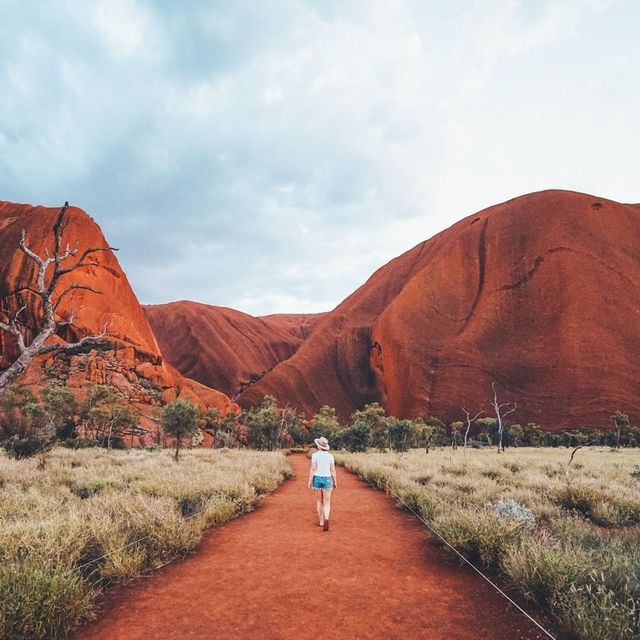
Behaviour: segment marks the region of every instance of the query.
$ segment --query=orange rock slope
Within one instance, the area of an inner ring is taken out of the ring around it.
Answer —
[[[509,419],[523,423],[533,420],[548,428],[607,425],[616,408],[628,412],[634,421],[640,419],[640,206],[622,204],[584,194],[552,190],[526,195],[489,208],[464,219],[380,268],[366,283],[318,323],[313,332],[292,357],[282,362],[239,397],[241,405],[256,404],[267,392],[312,414],[324,402],[335,406],[343,417],[369,401],[382,401],[390,414],[405,418],[429,414],[449,420],[462,419],[461,408],[490,411],[491,383],[495,382],[501,401],[517,402],[518,410]]]
[[[76,317],[73,328],[60,331],[62,337],[70,342],[88,334],[98,334],[106,325],[109,336],[102,346],[84,349],[73,355],[64,354],[35,361],[20,382],[36,385],[43,384],[51,377],[66,379],[70,386],[82,389],[89,382],[113,385],[142,408],[181,396],[189,398],[207,406],[215,406],[224,412],[238,407],[225,395],[186,378],[165,363],[146,316],[114,254],[107,252],[94,255],[99,265],[86,267],[74,272],[61,281],[59,289],[71,282],[90,286],[102,293],[76,290],[66,297],[60,307],[60,315],[67,318],[72,309]],[[24,228],[28,245],[42,256],[46,249],[52,250],[52,226],[59,209],[0,202],[0,295],[33,281],[35,271],[32,263],[18,248],[20,233]],[[67,214],[69,223],[63,238],[63,245],[79,243],[79,253],[89,247],[106,246],[107,242],[97,224],[82,210],[71,206]],[[6,366],[16,349],[8,336],[0,333],[0,367]]]
[[[280,362],[291,357],[309,335],[314,326],[324,314],[278,314],[261,317],[255,317],[232,309],[186,301],[165,304],[144,306],[145,310],[163,352],[168,360],[182,373],[202,383],[216,388],[234,397],[259,379]]]

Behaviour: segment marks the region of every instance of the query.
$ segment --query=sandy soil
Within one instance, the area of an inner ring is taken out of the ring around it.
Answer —
[[[209,531],[196,555],[110,593],[97,622],[76,634],[75,640],[198,639],[339,639],[534,640],[545,636],[475,574],[450,562],[441,550],[427,543],[428,535],[420,522],[397,509],[391,500],[342,469],[338,470],[339,488],[335,491],[330,531],[324,532],[317,525],[313,492],[307,488],[308,460],[303,456],[291,456],[296,477],[267,498],[257,511]]]

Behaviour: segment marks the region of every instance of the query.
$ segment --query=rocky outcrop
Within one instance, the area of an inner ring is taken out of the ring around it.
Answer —
[[[493,381],[502,400],[519,404],[512,421],[541,423],[547,429],[610,424],[610,415],[618,408],[640,419],[640,207],[568,191],[546,191],[517,198],[470,216],[380,268],[364,285],[320,321],[295,354],[279,364],[239,396],[240,404],[253,405],[269,392],[311,414],[325,403],[335,406],[343,417],[370,401],[382,401],[390,414],[402,417],[433,415],[449,420],[461,420],[461,407],[487,410]]]
[[[291,357],[298,349],[324,314],[280,314],[256,317],[232,309],[187,301],[180,301],[171,303],[144,307],[163,354],[181,373],[206,385],[214,387],[234,397],[248,388],[279,363]]]
[[[71,282],[88,286],[100,293],[77,289],[64,298],[59,310],[60,316],[66,319],[73,310],[75,319],[72,327],[63,327],[55,339],[73,341],[89,334],[98,334],[106,327],[109,336],[99,345],[86,345],[74,353],[65,353],[37,359],[20,380],[20,384],[41,385],[53,379],[63,380],[81,396],[88,383],[113,385],[133,403],[141,408],[143,415],[150,413],[149,408],[183,395],[205,406],[217,407],[223,412],[239,409],[226,395],[188,379],[165,363],[146,316],[113,252],[95,253],[96,265],[82,268],[61,281],[60,288]],[[32,264],[18,248],[20,233],[24,228],[29,246],[41,255],[52,250],[52,228],[58,209],[0,202],[0,298],[21,285],[32,283],[35,273]],[[68,224],[63,237],[63,247],[68,242],[72,248],[78,243],[80,253],[88,247],[106,246],[107,242],[97,224],[82,210],[71,206],[68,213]],[[0,368],[6,367],[15,354],[15,346],[7,335],[0,333]]]

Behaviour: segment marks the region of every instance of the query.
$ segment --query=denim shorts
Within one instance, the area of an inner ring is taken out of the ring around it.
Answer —
[[[333,482],[332,477],[318,476],[313,476],[312,485],[314,489],[333,489]]]

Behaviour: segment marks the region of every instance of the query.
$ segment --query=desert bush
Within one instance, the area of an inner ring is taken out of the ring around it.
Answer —
[[[587,554],[574,547],[569,551],[547,537],[530,537],[518,547],[512,547],[506,550],[501,561],[502,567],[506,573],[522,590],[526,597],[546,608],[554,609],[558,594],[567,592],[572,584],[585,579],[591,569],[590,559]]]
[[[622,496],[615,496],[605,491],[581,484],[572,484],[559,487],[553,491],[553,496],[557,503],[566,509],[578,512],[591,520],[595,523],[605,527],[628,526],[640,523],[640,502],[636,500],[630,500]]]
[[[27,638],[34,640],[67,636],[72,629],[93,617],[93,601],[95,594],[85,583],[81,575],[74,572],[64,572],[25,561],[0,565],[0,638]]]
[[[528,539],[521,547],[508,549],[502,562],[505,572],[522,589],[526,596],[552,612],[562,628],[573,637],[595,640],[619,640],[637,637],[640,632],[640,618],[637,604],[640,597],[640,559],[617,541],[600,540],[595,549],[586,549],[577,543],[574,535],[565,540],[543,537]]]
[[[519,542],[522,529],[520,523],[506,519],[491,510],[472,510],[458,507],[448,509],[434,519],[434,527],[444,538],[473,563],[487,567],[497,566],[506,550]]]
[[[530,509],[512,499],[502,499],[493,507],[496,514],[502,517],[515,522],[526,529],[533,529],[535,526],[535,517]]]

